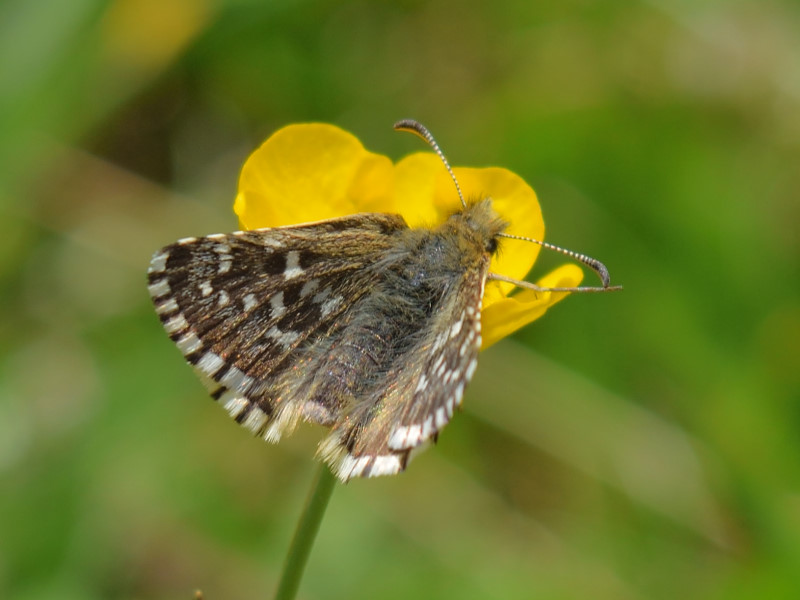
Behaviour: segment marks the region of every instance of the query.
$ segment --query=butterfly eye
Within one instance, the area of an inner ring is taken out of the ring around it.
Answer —
[[[496,251],[498,247],[498,242],[496,238],[492,236],[487,242],[485,247],[486,251],[490,254],[494,254]]]

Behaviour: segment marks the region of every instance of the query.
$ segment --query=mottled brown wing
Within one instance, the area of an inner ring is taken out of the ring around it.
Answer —
[[[480,310],[490,258],[482,256],[480,262],[456,277],[436,308],[429,322],[421,325],[424,329],[418,343],[396,358],[393,365],[383,378],[384,384],[376,387],[371,394],[360,399],[348,413],[342,415],[320,447],[320,453],[343,481],[360,476],[364,477],[397,473],[405,468],[411,451],[434,437],[450,420],[456,407],[460,405],[466,385],[474,373],[481,344]]]
[[[394,235],[408,228],[403,218],[397,215],[361,214],[310,224],[182,239],[154,254],[148,271],[150,295],[166,331],[218,400],[237,421],[269,441],[276,441],[301,418],[330,426],[335,417],[323,398],[304,404],[300,389],[311,375],[303,371],[314,355],[297,349],[314,347],[316,340],[325,338],[362,296],[370,292],[376,271],[365,268],[379,261],[394,244]]]

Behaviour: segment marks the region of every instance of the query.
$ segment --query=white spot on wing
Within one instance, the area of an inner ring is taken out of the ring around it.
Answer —
[[[285,315],[287,309],[284,303],[284,293],[285,292],[281,291],[276,294],[270,298],[269,302],[271,308],[270,317],[274,319],[280,318],[284,313]]]
[[[304,271],[299,265],[299,260],[300,256],[298,251],[289,251],[286,256],[286,267],[284,273],[284,278],[287,280],[300,276]]]
[[[477,359],[473,359],[470,363],[467,368],[466,374],[466,378],[467,380],[471,380],[477,366]]]
[[[408,436],[408,428],[404,426],[398,426],[394,431],[391,436],[388,442],[389,448],[394,449],[404,449],[405,447],[406,440]]]
[[[229,295],[225,290],[221,290],[219,293],[218,304],[219,307],[223,307],[227,305],[228,304],[230,300],[230,296]]]
[[[184,355],[188,355],[198,350],[202,345],[200,340],[194,333],[190,332],[178,339],[177,344],[178,347]]]
[[[295,417],[295,411],[285,409],[279,411],[277,415],[273,417],[274,418],[265,432],[263,437],[267,442],[277,443],[280,439],[284,431],[291,429],[293,420]]]
[[[228,370],[220,380],[219,382],[229,388],[234,389],[240,392],[243,392],[252,385],[253,379],[244,374],[240,369],[232,366]]]
[[[312,297],[312,302],[319,304],[323,304],[330,295],[331,291],[331,287],[326,287],[319,292],[315,294],[313,298]]]
[[[370,477],[395,474],[401,470],[401,456],[392,454],[375,456],[367,455],[357,457],[347,454],[342,444],[342,440],[340,435],[333,433],[321,442],[317,453],[329,464],[334,472],[341,480],[346,482],[349,478],[360,476],[366,476]]]
[[[245,312],[249,312],[258,304],[255,295],[251,293],[244,296],[242,300],[243,308]]]
[[[263,436],[264,440],[271,443],[276,443],[280,441],[282,435],[282,431],[277,427],[277,422],[273,422],[266,430]]]
[[[227,410],[231,417],[237,417],[249,403],[249,401],[243,397],[231,394],[230,390],[225,396],[231,395],[227,399],[224,395],[222,399],[226,399],[224,406],[225,410]]]
[[[422,431],[421,436],[422,440],[426,440],[434,433],[433,422],[433,416],[429,415],[422,425]]]
[[[159,273],[165,271],[166,265],[167,260],[169,256],[169,252],[165,251],[154,255],[151,261],[148,273]]]
[[[158,314],[165,314],[170,313],[175,311],[179,308],[177,303],[174,298],[170,298],[169,300],[163,303],[157,305],[155,309]]]
[[[360,476],[372,459],[370,456],[363,456],[358,458],[348,455],[342,459],[341,466],[339,470],[339,475],[342,479],[346,480],[351,478]]]
[[[463,382],[458,385],[458,386],[455,392],[455,402],[456,404],[460,404],[462,400],[464,389],[464,384]]]
[[[183,245],[190,244],[196,242],[198,238],[194,237],[185,237],[187,238],[182,238],[177,241],[177,244]]]
[[[446,402],[445,408],[448,421],[451,417],[452,418],[454,407],[453,400],[451,399]]]
[[[385,475],[390,475],[399,472],[401,466],[399,457],[394,455],[375,456],[369,476],[371,477]]]
[[[446,369],[447,369],[447,365],[443,362],[441,362],[441,364],[437,370],[436,375],[437,377],[442,378]]]
[[[196,368],[213,377],[224,364],[224,360],[221,357],[214,353],[209,351],[202,356],[195,366]]]
[[[256,433],[260,431],[266,423],[268,419],[267,414],[257,407],[253,407],[247,415],[242,424],[246,428]]]
[[[230,271],[232,264],[232,258],[228,255],[219,262],[218,269],[218,274],[224,274]]]
[[[266,336],[274,340],[285,347],[289,347],[298,339],[299,335],[297,332],[289,331],[284,332],[280,330],[275,326],[273,326],[266,332]]]
[[[448,338],[448,332],[443,333],[438,335],[435,340],[431,351],[437,351],[442,348],[445,344]]]
[[[179,314],[167,320],[164,324],[164,327],[168,334],[172,335],[181,331],[188,328],[188,323],[182,314]]]
[[[451,339],[457,336],[460,331],[461,331],[463,324],[463,318],[462,318],[453,325],[450,332],[450,336],[449,336]]]
[[[213,292],[213,288],[209,281],[203,281],[199,286],[202,297],[208,297]]]
[[[435,416],[435,423],[437,430],[441,429],[443,427],[447,424],[448,420],[445,415],[445,411],[443,407],[439,407],[436,411]]]
[[[170,286],[166,278],[164,278],[155,283],[153,283],[148,286],[148,290],[152,298],[157,298],[162,297],[169,294],[171,290]]]
[[[350,455],[345,455],[334,464],[333,468],[338,477],[345,482],[352,478],[364,475],[364,471],[371,466],[368,476],[370,477],[382,475],[388,475],[397,473],[400,469],[400,462],[398,457],[393,455],[377,456],[373,456],[367,455],[359,457],[355,457]]]
[[[393,433],[388,443],[389,447],[396,450],[402,450],[419,445],[423,439],[422,436],[422,427],[418,424],[407,426],[398,426]]]
[[[334,311],[341,305],[342,301],[341,297],[337,297],[329,299],[322,303],[321,308],[321,314],[322,318],[327,317],[330,313]]]
[[[300,297],[305,298],[316,290],[319,286],[319,279],[312,279],[304,283],[300,291]]]

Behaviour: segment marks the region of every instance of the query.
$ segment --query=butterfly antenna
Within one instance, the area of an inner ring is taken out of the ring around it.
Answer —
[[[598,260],[583,254],[546,242],[532,238],[505,233],[499,233],[498,236],[506,238],[520,240],[530,242],[565,255],[591,268],[598,276],[602,283],[602,287],[598,288],[588,287],[569,288],[559,289],[553,288],[553,291],[576,291],[580,292],[609,291],[621,290],[621,286],[610,286],[610,276],[607,268],[603,263]],[[489,275],[492,279],[505,280],[494,274]]]
[[[450,175],[454,183],[463,208],[467,207],[460,185],[444,154],[441,150],[438,144],[428,129],[420,123],[411,119],[404,119],[395,123],[393,128],[398,131],[404,131],[413,133],[417,135],[427,142],[435,152],[443,163],[447,171]]]
[[[623,288],[619,286],[610,286],[610,278],[608,270],[603,263],[591,257],[545,242],[531,238],[505,233],[501,233],[497,236],[518,240],[527,241],[568,256],[592,269],[598,276],[602,283],[602,287],[579,287],[543,288],[527,282],[515,280],[498,274],[490,273],[487,278],[515,284],[520,287],[532,289],[536,291],[592,292],[616,291]],[[463,208],[467,207],[460,185],[449,163],[429,130],[423,124],[411,119],[404,119],[395,123],[393,127],[398,131],[407,131],[415,134],[427,142],[439,157],[453,180]]]

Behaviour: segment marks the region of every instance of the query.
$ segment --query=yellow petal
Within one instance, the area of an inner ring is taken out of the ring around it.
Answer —
[[[403,215],[410,227],[431,227],[443,222],[448,214],[452,213],[460,206],[454,186],[450,180],[450,195],[443,198],[436,195],[437,183],[442,174],[448,177],[440,159],[436,155],[429,153],[414,153],[400,160],[395,166],[395,178],[391,209]]]
[[[300,124],[285,127],[276,132],[247,159],[240,176],[239,190],[234,207],[243,228],[248,229],[286,225],[326,219],[370,210],[370,205],[380,205],[388,196],[392,181],[392,165],[388,158],[366,151],[358,139],[335,126],[324,124]]]
[[[569,293],[535,292],[531,290],[522,290],[521,292],[495,302],[482,311],[482,351],[498,341],[542,316],[548,308],[566,297]],[[579,267],[575,265],[567,264],[553,271],[541,279],[536,283],[541,287],[577,287],[583,279],[583,273]]]

